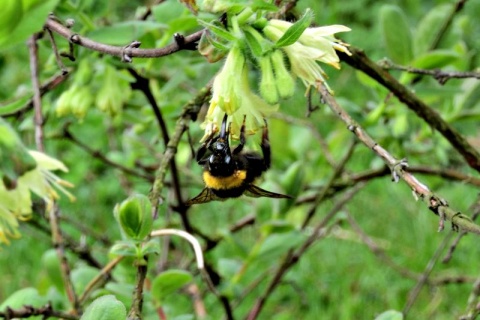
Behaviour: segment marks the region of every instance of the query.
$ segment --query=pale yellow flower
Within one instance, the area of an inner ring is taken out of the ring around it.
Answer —
[[[265,125],[263,119],[278,109],[278,105],[270,105],[252,91],[248,82],[248,70],[245,64],[245,58],[238,47],[233,47],[228,55],[224,67],[216,77],[214,81],[212,98],[210,104],[205,120],[201,127],[205,129],[205,134],[201,141],[206,139],[212,132],[216,132],[220,126],[225,113],[229,114],[228,123],[232,122],[231,129],[231,134],[234,139],[238,139],[241,125],[243,121],[244,116],[246,116],[246,134],[253,134]]]
[[[336,50],[343,52],[350,55],[351,54],[348,50],[347,45],[334,37],[334,33],[350,31],[350,28],[340,25],[332,25],[323,27],[311,28],[307,28],[296,42],[293,44],[282,48],[287,55],[291,65],[291,70],[293,74],[299,77],[307,88],[311,86],[317,87],[319,82],[324,83],[326,74],[317,62],[322,62],[330,65],[338,69],[340,68],[338,56]],[[274,19],[269,21],[267,25],[263,30],[264,34],[272,41],[278,41],[293,23]]]
[[[74,187],[69,183],[59,178],[50,171],[57,170],[68,171],[65,165],[61,162],[42,153],[35,151],[29,151],[29,153],[35,160],[37,165],[34,169],[27,172],[18,178],[15,189],[8,190],[0,179],[0,242],[9,243],[8,238],[15,238],[19,236],[18,229],[18,220],[27,220],[31,217],[32,211],[31,191],[46,201],[47,210],[50,210],[54,202],[59,196],[55,189],[56,188],[69,197],[71,201],[76,200],[74,196],[64,189],[64,186],[69,187]]]

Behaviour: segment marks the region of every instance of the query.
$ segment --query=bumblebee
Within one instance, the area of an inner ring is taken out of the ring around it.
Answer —
[[[253,184],[254,180],[262,175],[262,173],[269,169],[271,162],[271,154],[268,136],[268,129],[266,121],[263,130],[261,146],[263,157],[259,153],[248,151],[243,153],[243,149],[246,141],[245,132],[245,116],[240,131],[240,143],[234,148],[229,147],[230,126],[227,127],[227,114],[225,114],[222,123],[220,133],[216,137],[214,131],[197,151],[196,160],[204,168],[203,175],[205,187],[200,194],[186,202],[187,206],[214,201],[223,201],[229,198],[235,198],[245,195],[252,197],[291,198],[290,196],[276,193],[265,190]]]

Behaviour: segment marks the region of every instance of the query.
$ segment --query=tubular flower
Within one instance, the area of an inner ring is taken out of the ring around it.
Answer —
[[[336,50],[343,52],[349,55],[351,54],[347,48],[348,45],[335,38],[334,34],[338,32],[344,32],[352,30],[346,26],[338,25],[332,25],[323,27],[311,28],[307,28],[299,38],[298,41],[293,44],[282,48],[287,55],[291,65],[292,73],[299,77],[307,88],[311,86],[317,86],[318,82],[325,82],[326,75],[317,62],[322,62],[330,65],[338,69],[340,68],[338,55],[336,54]],[[273,41],[279,40],[292,24],[285,21],[273,19],[269,21],[263,31],[268,38]]]
[[[213,92],[211,102],[205,120],[201,127],[205,129],[205,134],[201,141],[203,141],[210,135],[218,130],[221,125],[222,120],[225,113],[229,115],[229,122],[231,122],[231,134],[234,139],[238,139],[241,125],[243,121],[244,116],[246,116],[246,134],[253,134],[260,128],[264,126],[263,119],[278,109],[278,105],[271,105],[252,92],[248,82],[248,70],[245,64],[245,58],[238,47],[233,47],[228,55],[224,67],[216,77],[213,84]]]
[[[36,163],[36,167],[20,176],[17,181],[15,188],[10,190],[5,187],[4,183],[0,180],[0,243],[9,243],[8,238],[15,238],[19,237],[18,228],[18,220],[28,220],[32,212],[32,203],[30,191],[42,198],[45,202],[49,211],[52,207],[54,201],[60,197],[54,188],[55,187],[68,196],[73,202],[76,198],[62,187],[73,187],[70,183],[59,178],[50,171],[59,169],[63,171],[69,171],[63,163],[42,153],[35,151],[28,151]]]

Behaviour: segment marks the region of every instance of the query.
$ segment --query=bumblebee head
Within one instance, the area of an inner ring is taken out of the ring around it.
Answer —
[[[210,172],[215,175],[223,176],[227,176],[232,175],[236,168],[234,161],[233,162],[229,142],[229,127],[227,130],[227,114],[225,114],[222,123],[221,129],[219,135],[215,140],[215,142],[211,145],[210,149],[212,153],[208,159],[208,167]]]

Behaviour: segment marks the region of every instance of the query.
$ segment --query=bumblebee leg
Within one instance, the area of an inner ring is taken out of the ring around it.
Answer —
[[[238,154],[242,151],[244,146],[246,142],[245,133],[245,128],[246,116],[245,114],[243,121],[240,131],[240,144],[233,150],[233,154]]]
[[[197,151],[196,158],[197,163],[201,164],[203,163],[205,159],[202,159],[204,156],[206,152],[217,139],[218,138],[213,138],[213,137],[215,133],[213,131],[210,135],[202,145]]]
[[[268,127],[266,119],[264,119],[265,125],[263,129],[261,147],[263,155],[263,163],[264,161],[265,170],[269,169],[271,164],[271,152],[268,134]]]

